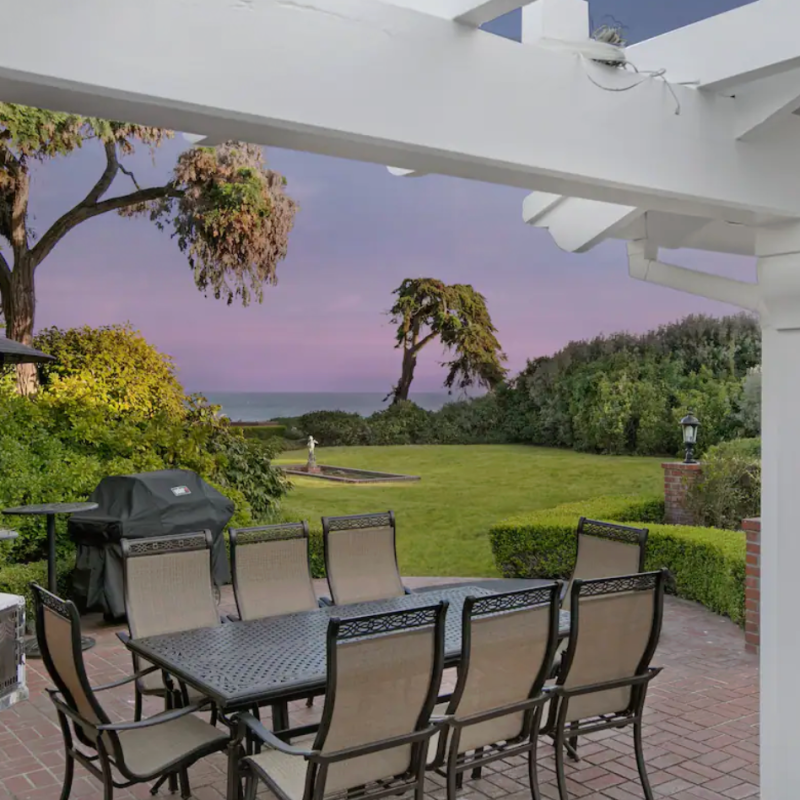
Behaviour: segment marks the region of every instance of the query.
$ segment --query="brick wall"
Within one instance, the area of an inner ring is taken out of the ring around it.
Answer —
[[[685,500],[688,487],[702,475],[702,464],[686,464],[679,462],[669,462],[661,464],[664,470],[665,512],[665,521],[669,524],[677,524],[690,525],[694,524],[694,519],[685,506]]]
[[[746,534],[746,572],[745,601],[745,642],[747,652],[758,653],[760,645],[760,560],[761,526],[760,518],[743,520],[742,527]]]

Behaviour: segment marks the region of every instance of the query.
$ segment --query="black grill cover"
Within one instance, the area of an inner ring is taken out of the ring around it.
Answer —
[[[212,564],[214,581],[219,585],[229,582],[230,577],[223,531],[234,512],[234,503],[208,484],[194,472],[186,470],[164,470],[155,472],[105,477],[88,498],[99,505],[96,510],[70,517],[68,524],[69,537],[77,544],[76,566],[73,576],[73,594],[85,609],[103,610],[107,618],[119,619],[124,616],[124,603],[121,548],[118,541],[123,538],[147,538],[209,529],[213,538]]]

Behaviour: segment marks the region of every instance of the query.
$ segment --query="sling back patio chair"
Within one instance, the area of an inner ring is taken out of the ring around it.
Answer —
[[[234,594],[240,619],[249,620],[315,609],[319,607],[313,585],[309,557],[309,530],[307,521],[229,530]]]
[[[130,637],[139,638],[219,625],[221,621],[216,603],[211,568],[212,537],[208,530],[192,533],[142,539],[122,539],[124,599]],[[177,690],[158,670],[135,681],[135,719],[141,719],[143,696],[167,697],[173,692],[180,691],[184,702],[194,702],[203,696],[184,686]],[[151,665],[133,654],[134,673]]]
[[[581,517],[578,524],[576,539],[576,561],[564,599],[563,606],[568,609],[571,602],[571,585],[576,579],[585,580],[605,578],[644,572],[647,539],[649,531],[645,528],[637,528],[589,519]]]
[[[174,777],[180,781],[182,798],[191,797],[187,769],[200,758],[225,748],[229,740],[228,734],[203,721],[194,712],[201,710],[202,704],[187,705],[135,722],[113,723],[96,696],[101,691],[117,687],[141,677],[141,673],[104,686],[91,688],[83,660],[79,614],[74,604],[60,598],[33,584],[36,615],[36,633],[44,664],[56,688],[48,691],[55,706],[64,740],[66,760],[61,800],[69,800],[76,761],[104,784],[104,800],[112,800],[114,789],[151,781],[164,776]]]
[[[533,800],[541,800],[534,752],[544,706],[550,698],[543,690],[551,670],[558,640],[561,582],[555,582],[544,586],[479,598],[466,598],[462,619],[462,655],[455,689],[449,703],[435,710],[449,718],[449,727],[432,740],[429,755],[429,766],[447,779],[447,800],[454,800],[465,771],[472,770],[472,778],[479,778],[482,765],[517,755],[527,754],[530,786]]]
[[[348,619],[330,619],[327,638],[327,687],[321,721],[314,737],[309,740],[297,739],[292,746],[265,729],[253,715],[240,714],[238,735],[263,749],[240,760],[240,770],[246,779],[245,800],[255,800],[259,782],[263,781],[279,800],[314,800],[340,796],[349,800],[374,800],[414,790],[415,800],[423,800],[426,753],[429,741],[443,723],[430,720],[443,670],[446,601],[437,605]]]
[[[576,746],[578,736],[599,731],[632,726],[635,755],[639,774],[646,800],[654,799],[647,775],[642,745],[642,721],[648,683],[662,670],[650,666],[661,632],[666,571],[664,571],[585,581],[574,580],[571,590],[571,623],[569,641],[557,678],[545,732],[554,738],[557,780],[561,800],[569,800],[563,761],[566,743]]]
[[[390,511],[380,513],[322,518],[324,550],[327,577],[333,604],[340,605],[386,599],[409,593],[402,584],[396,554],[396,530],[394,513]]]
[[[240,620],[247,620],[311,610],[320,607],[314,589],[310,563],[308,522],[303,521],[229,530],[233,587]],[[273,726],[288,726],[288,703],[273,704]],[[307,705],[313,705],[313,695],[308,695]]]

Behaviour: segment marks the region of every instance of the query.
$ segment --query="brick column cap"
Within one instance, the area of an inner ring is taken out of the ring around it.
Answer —
[[[760,517],[746,519],[742,521],[742,529],[746,531],[759,532],[761,531],[761,520]]]
[[[661,466],[665,469],[671,468],[672,469],[678,469],[686,471],[698,471],[702,469],[703,465],[701,462],[691,464],[687,464],[683,462],[662,462]]]

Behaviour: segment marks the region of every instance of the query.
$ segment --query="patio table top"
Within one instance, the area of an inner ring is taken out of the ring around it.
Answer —
[[[482,597],[497,593],[480,587],[459,585],[378,601],[322,608],[315,610],[254,620],[225,623],[215,627],[129,640],[126,644],[131,651],[160,667],[211,699],[223,710],[244,708],[273,701],[295,699],[326,687],[326,636],[329,620],[334,617],[343,618],[391,612],[433,605],[445,599],[449,602],[446,620],[445,643],[446,666],[454,666],[461,658],[461,631],[463,603],[468,596]],[[560,635],[564,636],[569,631],[569,613],[561,612]]]

